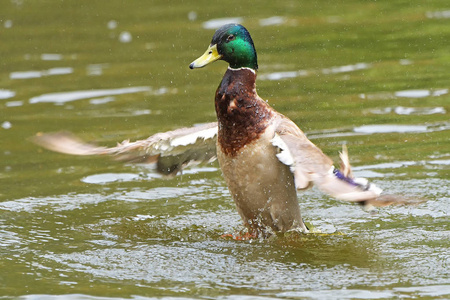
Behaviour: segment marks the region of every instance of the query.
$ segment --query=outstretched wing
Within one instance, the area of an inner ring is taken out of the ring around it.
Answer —
[[[92,145],[84,142],[70,133],[64,132],[45,134],[38,134],[32,138],[33,142],[47,149],[58,152],[75,155],[111,155],[120,160],[135,163],[156,163],[158,171],[164,174],[175,174],[188,164],[193,164],[212,161],[216,159],[217,122],[213,122],[197,126],[160,133],[155,134],[144,140],[140,140],[133,142],[126,140],[118,144],[114,147],[101,147]]]
[[[280,149],[277,155],[281,162],[289,166],[294,175],[297,189],[305,189],[314,184],[321,190],[335,198],[346,201],[359,203],[364,205],[367,210],[374,206],[380,207],[395,204],[416,204],[422,201],[420,200],[394,195],[382,195],[382,190],[369,182],[363,178],[354,178],[352,174],[346,147],[343,147],[343,151],[340,155],[341,159],[341,170],[335,168],[331,159],[309,140],[296,124],[281,114],[275,123],[276,129],[272,143]]]

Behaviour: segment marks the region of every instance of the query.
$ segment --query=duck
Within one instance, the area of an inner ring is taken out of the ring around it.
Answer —
[[[346,146],[340,152],[341,164],[340,168],[335,167],[332,160],[319,149],[292,120],[277,111],[257,94],[256,83],[258,66],[256,49],[249,32],[242,24],[226,24],[216,30],[206,52],[189,65],[189,69],[198,69],[220,60],[227,62],[228,67],[215,93],[215,106],[217,121],[192,127],[183,128],[155,134],[146,139],[133,142],[126,140],[113,147],[104,147],[87,144],[68,132],[61,132],[36,135],[32,140],[41,146],[54,151],[75,155],[113,155],[119,160],[137,163],[154,163],[160,173],[167,175],[177,174],[190,164],[213,161],[217,159],[226,183],[237,210],[250,236],[262,236],[293,231],[308,233],[309,229],[303,220],[298,199],[298,191],[306,190],[314,185],[327,194],[337,199],[363,205],[367,209],[395,204],[410,204],[411,200],[398,195],[382,194],[382,190],[364,178],[357,178],[353,176]]]

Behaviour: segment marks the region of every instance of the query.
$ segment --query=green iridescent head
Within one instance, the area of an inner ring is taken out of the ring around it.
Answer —
[[[223,60],[229,63],[230,67],[235,69],[245,67],[257,70],[258,68],[256,51],[251,37],[246,28],[239,24],[228,24],[217,29],[207,50],[202,56],[190,64],[190,69],[203,67],[217,60]]]

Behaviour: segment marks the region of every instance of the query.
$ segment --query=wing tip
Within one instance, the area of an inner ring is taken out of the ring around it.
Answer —
[[[44,148],[52,151],[66,154],[77,155],[87,155],[102,154],[102,150],[106,148],[98,147],[94,146],[90,144],[84,142],[72,133],[65,131],[50,133],[45,133],[39,132],[34,136],[30,138],[30,141]]]

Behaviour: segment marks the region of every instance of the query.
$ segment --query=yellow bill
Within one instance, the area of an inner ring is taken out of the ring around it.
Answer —
[[[217,49],[217,45],[212,45],[210,46],[209,46],[205,53],[189,65],[190,69],[199,68],[203,67],[217,60],[221,59],[222,56],[218,53]]]

